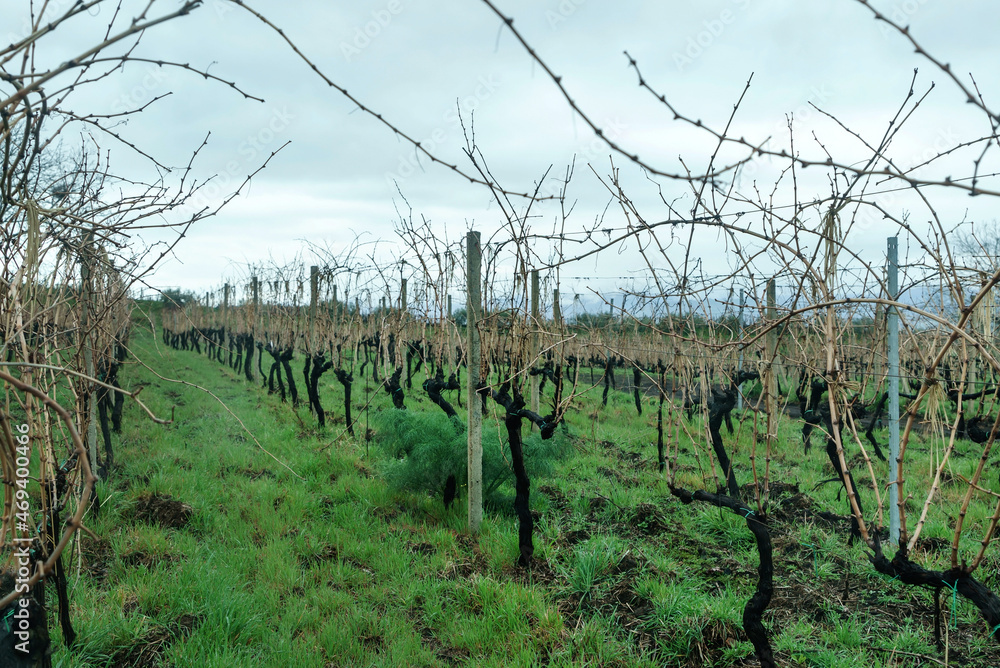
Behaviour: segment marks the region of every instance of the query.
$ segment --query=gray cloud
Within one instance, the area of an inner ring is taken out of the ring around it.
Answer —
[[[242,11],[221,0],[209,0],[191,15],[147,34],[135,54],[193,64],[238,85],[266,102],[247,101],[237,92],[184,71],[137,63],[70,98],[76,111],[111,111],[171,93],[117,130],[169,166],[180,167],[210,131],[210,142],[194,166],[199,180],[214,179],[203,195],[210,202],[235,187],[276,148],[291,141],[247,190],[215,219],[194,227],[152,282],[198,289],[219,281],[226,262],[291,257],[302,249],[299,239],[345,245],[361,230],[376,238],[392,239],[399,187],[417,211],[427,213],[454,240],[473,222],[489,235],[501,222],[486,190],[416,156],[413,148],[329,88],[272,33]],[[580,103],[630,150],[674,170],[680,153],[693,168],[705,166],[714,142],[685,125],[674,123],[666,109],[638,86],[622,50],[636,57],[649,81],[689,115],[721,126],[751,73],[755,80],[736,122],[734,134],[786,143],[785,116],[792,111],[801,127],[796,148],[819,156],[808,132],[815,129],[828,147],[862,160],[865,148],[807,105],[811,101],[868,136],[880,136],[906,93],[914,66],[922,68],[917,87],[940,84],[894,148],[900,160],[915,162],[943,138],[986,134],[985,121],[966,110],[954,86],[917,55],[901,36],[877,23],[860,3],[843,0],[812,2],[737,0],[608,3],[595,0],[515,0],[503,7]],[[610,170],[607,153],[565,103],[554,86],[483,4],[385,0],[339,3],[305,0],[264,9],[326,74],[445,159],[469,169],[455,103],[469,122],[474,110],[477,141],[504,186],[526,191],[550,164],[560,174],[574,154],[604,176]],[[991,28],[996,25],[996,7],[986,0],[946,4],[929,0],[872,3],[909,25],[922,42],[961,72],[971,71],[991,98],[1000,87]],[[95,41],[108,16],[77,19],[72,30],[43,41],[38,52],[46,62],[60,62]],[[579,200],[572,227],[594,224],[610,198],[591,170],[579,163],[571,194]],[[650,219],[669,217],[654,186],[617,156],[624,182]],[[119,173],[154,174],[149,162],[104,137]],[[779,165],[762,159],[747,168],[740,185],[775,178]],[[829,192],[826,176],[817,170],[802,180],[806,199]],[[684,185],[663,181],[665,195],[690,207],[691,195]],[[19,27],[24,17],[8,3],[0,12],[0,25]],[[551,229],[556,213],[553,207],[539,206],[535,229]],[[860,244],[887,234],[877,220],[857,232]],[[695,240],[706,259],[718,242],[711,234]],[[956,197],[951,215],[958,220],[972,203]],[[914,206],[904,195],[894,195],[894,207]],[[622,225],[618,210],[608,213],[610,226]],[[167,236],[150,232],[143,236],[150,243]]]

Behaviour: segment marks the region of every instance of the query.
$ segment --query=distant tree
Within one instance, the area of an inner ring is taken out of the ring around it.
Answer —
[[[949,239],[949,245],[956,263],[978,272],[978,277],[970,279],[967,289],[970,295],[975,294],[989,275],[1000,269],[1000,221],[994,219],[987,222],[972,222],[961,225]],[[984,321],[985,311],[974,317],[974,321],[978,322],[977,328],[985,327],[985,322],[990,322],[994,332],[1000,323],[1000,315],[995,306],[995,297],[986,302],[990,316]],[[949,318],[958,318],[957,304],[949,300],[945,307]],[[994,288],[994,295],[998,294]]]
[[[467,322],[467,310],[463,308],[457,310],[452,313],[452,319],[458,327],[462,327],[466,326]]]
[[[972,223],[959,227],[949,242],[957,261],[963,262],[969,267],[980,271],[993,273],[1000,265],[1000,221],[994,219],[988,222]]]
[[[168,308],[182,308],[187,305],[197,301],[196,296],[192,293],[188,292],[184,292],[176,288],[169,288],[161,291],[161,302]]]
[[[596,329],[608,327],[613,323],[613,317],[609,314],[603,313],[599,314],[583,313],[575,316],[572,322],[573,326],[589,329]]]

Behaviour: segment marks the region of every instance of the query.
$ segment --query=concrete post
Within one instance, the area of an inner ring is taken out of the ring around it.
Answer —
[[[477,533],[481,525],[483,512],[482,485],[482,414],[477,390],[480,383],[481,345],[478,328],[481,309],[481,261],[480,232],[470,231],[467,235],[467,337],[468,363],[467,386],[468,424],[468,525],[470,533]]]

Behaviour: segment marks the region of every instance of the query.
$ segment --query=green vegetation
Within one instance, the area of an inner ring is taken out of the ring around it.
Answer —
[[[190,304],[198,303],[197,297],[192,293],[173,288],[167,288],[162,291],[160,299],[161,303],[167,308],[182,308]]]
[[[440,493],[450,475],[454,475],[460,488],[467,486],[467,434],[464,422],[449,418],[442,412],[386,410],[373,417],[377,435],[376,441],[386,455],[381,471],[392,489],[402,491]],[[502,499],[496,494],[504,483],[513,484],[513,475],[509,463],[509,453],[496,425],[489,423],[483,426],[483,489],[485,503],[499,506]],[[536,429],[523,442],[526,470],[532,481],[552,474],[556,461],[568,454],[570,446],[565,438],[558,434],[550,440],[542,440]],[[511,499],[504,497],[508,505]]]
[[[159,374],[204,386],[226,404],[188,385],[162,380],[141,365],[131,364],[123,378],[127,387],[147,386],[143,398],[158,415],[175,415],[173,425],[157,426],[129,404],[118,450],[121,467],[101,489],[101,515],[86,522],[99,538],[81,532],[70,566],[73,619],[80,636],[73,652],[63,648],[54,623],[55,667],[164,666],[208,668],[314,666],[715,666],[756,665],[741,628],[742,608],[756,581],[757,554],[743,518],[707,505],[684,506],[672,497],[656,470],[655,409],[638,418],[630,396],[615,391],[602,409],[598,390],[580,400],[568,416],[567,457],[546,457],[553,475],[533,480],[531,502],[536,515],[536,562],[531,572],[517,567],[517,520],[503,508],[489,509],[479,535],[466,535],[463,503],[446,510],[427,491],[439,492],[440,471],[420,469],[421,457],[449,463],[463,436],[416,388],[407,396],[408,412],[397,411],[371,385],[373,445],[345,438],[343,417],[332,414],[327,432],[316,432],[303,407],[294,409],[206,357],[165,348],[151,334],[137,331],[131,339],[135,354]],[[933,645],[932,595],[881,577],[868,566],[863,546],[847,547],[846,505],[837,484],[815,486],[832,475],[822,447],[803,457],[798,422],[786,419],[776,439],[769,493],[777,591],[765,617],[780,666],[925,666],[945,661]],[[963,599],[943,601],[951,661],[979,667],[1000,665],[1000,657],[977,611]],[[709,451],[702,440],[684,441],[679,474],[683,484],[714,490]],[[932,509],[920,545],[929,567],[947,560],[948,518]],[[955,456],[945,494],[959,494],[976,458]],[[755,441],[751,419],[744,419],[726,445],[743,458]],[[970,545],[990,513],[974,505],[967,520]],[[324,404],[337,407],[342,397],[337,381],[323,377]],[[485,449],[501,454],[501,440],[490,417]],[[996,560],[983,570],[987,585],[997,589]],[[354,396],[361,416],[367,379],[359,379]],[[938,454],[928,443],[916,443],[929,465]],[[687,429],[697,440],[704,431],[698,415]],[[400,438],[410,443],[410,457],[398,460]],[[740,471],[740,483],[752,494],[752,480]],[[497,486],[498,496],[512,492],[505,481]]]

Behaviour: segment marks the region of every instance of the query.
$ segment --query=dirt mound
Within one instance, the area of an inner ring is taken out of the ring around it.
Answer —
[[[167,495],[143,493],[136,501],[134,509],[134,517],[140,521],[161,526],[165,528],[181,528],[187,525],[193,513],[193,509],[190,505],[176,500]]]
[[[112,657],[108,665],[114,668],[149,668],[163,665],[163,654],[168,645],[178,638],[189,636],[194,629],[200,624],[201,619],[194,615],[186,614],[181,616],[166,626],[156,626],[145,635],[137,639],[129,646],[120,648]]]
[[[648,536],[654,536],[665,532],[668,528],[668,524],[666,520],[662,515],[657,507],[650,504],[640,503],[635,507],[631,521],[633,527],[642,534]]]
[[[121,555],[120,559],[123,565],[127,567],[135,568],[141,566],[150,569],[161,563],[172,563],[177,559],[174,555],[168,554],[152,554],[141,550],[137,550]]]
[[[408,545],[408,549],[415,554],[428,555],[432,555],[437,552],[437,548],[431,544],[426,542],[417,543],[409,542]]]
[[[538,492],[549,498],[552,507],[560,511],[567,511],[569,508],[569,503],[564,494],[559,490],[551,486],[543,485],[538,488]]]
[[[307,569],[320,564],[332,561],[337,561],[340,557],[338,548],[333,545],[328,545],[316,553],[299,555],[300,568]]]
[[[99,583],[103,583],[107,575],[108,566],[113,558],[114,551],[110,543],[107,539],[99,537],[95,540],[88,537],[80,542],[84,565],[84,570]]]

